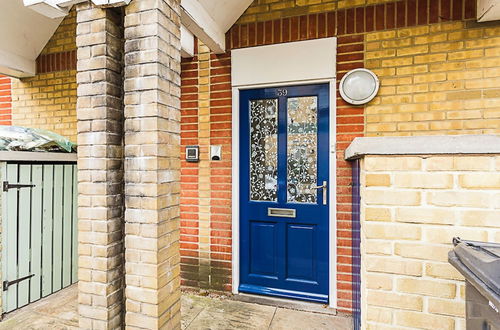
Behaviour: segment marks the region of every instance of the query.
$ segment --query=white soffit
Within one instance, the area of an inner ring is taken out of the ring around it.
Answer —
[[[319,39],[295,42],[248,48],[234,50],[231,52],[232,68],[232,86],[242,86],[297,82],[332,79],[336,77],[336,38]]]
[[[36,12],[24,6],[23,0],[0,0],[0,73],[6,74],[16,77],[22,77],[33,76],[35,73],[35,61],[38,56],[63,19],[51,19]]]
[[[181,21],[184,26],[213,51],[217,53],[225,53],[225,33],[201,4],[198,0],[182,0],[181,5]]]
[[[218,54],[226,52],[225,38],[225,34],[251,4],[253,0],[181,0],[181,21],[183,25],[214,52]]]
[[[240,17],[250,5],[254,0],[199,0],[199,1],[210,15],[218,24],[222,30],[222,31],[227,32]]]

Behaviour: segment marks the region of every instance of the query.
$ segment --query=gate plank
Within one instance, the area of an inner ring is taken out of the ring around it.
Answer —
[[[72,246],[71,242],[72,236],[72,202],[73,198],[72,193],[72,179],[73,173],[71,164],[66,164],[63,169],[64,174],[63,197],[63,218],[62,227],[63,233],[62,265],[62,283],[63,287],[69,286],[71,283],[71,262],[72,252],[71,250]]]
[[[11,281],[17,279],[17,235],[18,231],[17,224],[17,207],[18,205],[17,190],[11,190],[2,194],[8,199],[5,204],[7,216],[5,220],[4,234],[4,242],[5,256],[6,271],[4,280],[9,280]],[[4,312],[8,312],[17,308],[17,284],[15,284],[10,286],[8,290],[4,292],[4,302],[5,300]],[[17,164],[8,164],[6,177],[8,182],[18,182],[18,168]]]
[[[72,283],[76,283],[78,280],[78,225],[77,211],[78,201],[78,191],[77,166],[73,165],[73,189],[72,212]]]
[[[61,206],[63,202],[63,165],[54,165],[54,204],[53,244],[53,271],[52,276],[53,292],[60,290],[62,287],[62,255],[63,217],[62,207]]]
[[[36,186],[32,188],[31,205],[31,265],[30,270],[31,274],[34,274],[30,281],[30,302],[38,300],[41,296],[42,247],[42,219],[43,175],[43,165],[35,164],[32,167],[32,183]]]
[[[53,189],[54,165],[43,165],[43,216],[42,239],[42,298],[52,293],[52,244],[53,222]]]
[[[18,202],[19,206],[18,235],[18,273],[17,278],[24,277],[30,275],[30,249],[31,235],[30,231],[31,215],[30,209],[31,203],[31,188],[21,188],[19,191],[19,198]],[[21,307],[29,303],[29,280],[25,280],[18,283],[18,307]],[[31,165],[21,164],[19,167],[19,184],[31,184]]]

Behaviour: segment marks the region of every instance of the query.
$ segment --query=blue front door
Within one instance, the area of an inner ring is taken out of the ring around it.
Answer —
[[[329,253],[329,216],[328,195],[332,189],[329,185],[329,84],[288,87],[246,90],[240,91],[240,117],[241,121],[240,150],[240,292],[262,294],[328,303]]]

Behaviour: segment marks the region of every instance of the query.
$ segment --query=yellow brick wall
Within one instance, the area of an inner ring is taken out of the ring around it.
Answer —
[[[255,0],[239,19],[237,23],[259,22],[281,18],[297,16],[313,13],[320,13],[340,9],[349,8],[366,5],[370,5],[382,3],[392,2],[395,0]]]
[[[404,327],[419,329],[465,329],[464,283],[462,276],[447,261],[447,254],[452,248],[451,240],[456,235],[463,239],[500,242],[500,156],[440,156],[416,157],[366,156],[361,163],[361,198],[362,306],[363,329],[394,329]]]
[[[12,79],[12,125],[40,128],[51,130],[76,142],[76,70],[67,70],[38,74],[34,77],[22,79]],[[71,51],[76,49],[76,13],[72,10],[69,15],[65,18],[43,50],[42,55]]]
[[[41,54],[45,54],[56,53],[66,51],[76,50],[76,10],[71,10],[67,17],[66,16],[57,29],[54,34],[44,48]]]
[[[366,136],[457,134],[500,134],[500,24],[488,25],[467,21],[469,22],[454,22],[379,32],[366,34],[365,67],[379,74],[381,85],[380,94],[365,108]]]
[[[76,142],[76,70],[37,74],[35,77],[21,80],[16,79],[12,79],[12,124],[18,126],[41,128],[53,131],[70,139],[71,141]]]

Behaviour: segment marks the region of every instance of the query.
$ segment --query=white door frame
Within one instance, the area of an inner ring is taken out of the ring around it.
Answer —
[[[337,220],[336,212],[337,210],[336,199],[337,176],[336,173],[337,164],[336,159],[336,78],[328,79],[309,80],[240,86],[232,88],[232,290],[233,294],[239,294],[238,288],[240,283],[240,232],[239,228],[240,176],[239,156],[240,144],[239,94],[240,90],[256,88],[277,87],[324,83],[329,83],[330,124],[329,122],[330,151],[329,160],[330,160],[329,173],[329,256],[329,307],[336,309],[337,305]]]

